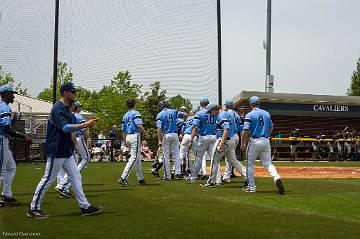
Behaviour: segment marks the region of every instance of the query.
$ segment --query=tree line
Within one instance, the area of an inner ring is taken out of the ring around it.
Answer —
[[[137,98],[137,103],[136,108],[142,115],[144,125],[149,132],[152,138],[156,139],[156,116],[159,112],[158,102],[168,99],[172,108],[178,108],[184,105],[189,111],[193,108],[190,100],[184,98],[180,95],[169,98],[166,94],[166,90],[161,89],[160,82],[154,81],[151,85],[150,90],[146,91],[142,89],[142,85],[134,82],[131,75],[128,71],[120,71],[114,76],[109,85],[104,85],[99,91],[91,90],[78,86],[77,100],[81,101],[82,109],[94,114],[95,117],[100,119],[93,129],[93,136],[97,136],[100,131],[103,131],[105,135],[110,131],[113,125],[121,126],[122,117],[128,110],[126,103],[127,98]],[[73,80],[73,75],[67,64],[63,62],[58,62],[58,73],[57,96],[60,97],[60,85]],[[7,84],[12,84],[20,94],[27,95],[27,91],[21,84],[15,85],[14,80],[11,74],[2,72],[0,66],[0,85]],[[50,86],[39,93],[38,98],[52,103],[53,84],[51,79]]]

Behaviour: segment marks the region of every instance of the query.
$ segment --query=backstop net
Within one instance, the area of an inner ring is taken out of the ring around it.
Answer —
[[[217,38],[217,12],[216,0],[77,0],[60,0],[59,30],[59,59],[70,66],[74,75],[74,82],[90,90],[98,90],[109,83],[116,73],[120,71],[129,71],[133,77],[134,81],[143,85],[143,90],[149,89],[151,82],[160,81],[162,89],[167,90],[167,96],[174,96],[179,94],[197,104],[199,96],[209,96],[212,102],[217,102],[218,97]],[[53,47],[55,4],[55,0],[0,0],[0,64],[5,72],[11,72],[17,82],[21,82],[32,96],[36,96],[43,88],[48,87],[52,76]]]

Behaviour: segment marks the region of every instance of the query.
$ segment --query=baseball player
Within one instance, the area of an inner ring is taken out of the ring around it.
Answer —
[[[225,110],[227,112],[229,123],[230,128],[229,131],[231,131],[230,134],[231,135],[235,145],[235,150],[239,143],[239,137],[238,133],[240,133],[241,132],[243,127],[243,123],[240,117],[233,109],[233,101],[229,99],[224,100]],[[226,168],[226,170],[223,176],[222,181],[225,182],[230,183],[230,179],[233,171],[233,167],[229,163],[227,158],[225,158]],[[239,164],[240,168],[240,172],[242,176],[242,177],[246,179],[246,172],[245,168],[241,163]]]
[[[78,167],[80,174],[86,165],[90,160],[90,153],[88,149],[87,145],[91,145],[91,141],[89,132],[88,128],[76,131],[75,136],[76,134],[76,142],[75,147],[78,154],[74,154],[75,158],[77,164],[78,162],[79,155],[81,159],[80,164],[79,162]],[[68,191],[71,185],[68,176],[62,168],[58,173],[57,180],[58,178],[58,183],[55,189],[61,196],[68,198],[72,197],[72,194]],[[74,115],[76,124],[80,124],[85,122],[85,118],[80,114],[81,110],[81,105],[79,101],[77,101],[73,104],[74,106]],[[87,143],[85,143],[84,138],[84,133],[87,138]]]
[[[79,204],[81,212],[81,215],[86,216],[97,214],[102,212],[102,208],[92,206],[88,201],[83,191],[81,175],[78,169],[73,155],[74,149],[74,144],[71,137],[71,133],[81,129],[93,126],[97,121],[92,119],[80,124],[75,124],[72,112],[71,113],[67,107],[69,104],[73,103],[76,96],[76,90],[74,85],[71,81],[62,85],[60,88],[61,99],[54,105],[49,115],[46,139],[45,152],[47,156],[47,161],[44,175],[37,186],[29,209],[27,213],[27,217],[40,219],[44,219],[50,216],[42,212],[41,207],[42,200],[49,188],[56,179],[56,176],[62,167],[69,176],[69,177],[74,195]]]
[[[1,97],[0,106],[0,185],[3,184],[3,189],[0,201],[0,207],[8,205],[19,205],[20,203],[13,196],[11,188],[13,180],[15,176],[16,172],[16,165],[14,160],[12,154],[9,149],[9,136],[24,139],[26,144],[31,143],[31,139],[30,137],[18,132],[12,128],[12,122],[13,120],[12,111],[8,104],[13,103],[14,99],[14,94],[17,94],[10,85],[7,84],[0,87],[0,93]]]
[[[192,148],[193,143],[195,138],[197,137],[197,141],[195,147],[195,161],[189,180],[190,183],[194,183],[202,165],[205,152],[207,152],[210,156],[216,140],[216,136],[215,123],[216,117],[213,115],[211,115],[208,109],[211,105],[212,108],[215,105],[209,103],[208,108],[200,110],[194,117],[194,125],[192,131],[191,140],[190,138],[189,148]]]
[[[247,114],[245,118],[244,128],[241,139],[241,144],[242,150],[246,150],[246,141],[250,134],[250,140],[247,147],[247,168],[248,186],[243,190],[246,192],[256,192],[256,188],[254,176],[254,168],[255,160],[259,157],[263,165],[268,172],[273,178],[276,185],[279,193],[282,194],[284,193],[284,187],[282,183],[281,178],[271,160],[271,149],[269,137],[271,134],[273,129],[273,125],[270,114],[266,111],[259,108],[260,104],[260,98],[256,96],[252,96],[250,99],[250,104],[252,111]]]
[[[218,179],[220,160],[224,157],[227,159],[228,163],[241,173],[246,182],[246,178],[244,169],[240,162],[236,159],[234,138],[233,137],[235,132],[231,129],[230,124],[231,123],[229,119],[231,117],[227,111],[220,111],[221,107],[218,105],[209,105],[208,108],[209,113],[216,118],[216,137],[217,139],[212,151],[211,158],[211,166],[210,175],[208,180],[206,184],[200,185],[203,187],[211,187],[219,184]]]
[[[189,151],[192,150],[195,152],[195,148],[197,137],[194,138],[194,142],[192,149],[188,148],[191,140],[192,129],[194,124],[194,113],[192,110],[183,125],[182,130],[182,135],[183,135],[180,147],[180,161],[183,162],[184,168],[186,169],[184,173],[188,176],[190,173],[192,168],[192,164],[191,160],[189,156]]]
[[[145,181],[141,169],[141,155],[140,151],[141,147],[141,133],[145,134],[145,139],[150,139],[148,134],[143,126],[143,121],[139,112],[135,110],[135,99],[127,99],[127,106],[130,110],[123,116],[122,123],[122,129],[126,143],[130,151],[131,156],[118,182],[124,187],[128,187],[128,178],[133,167],[135,166],[135,169],[139,185],[144,185]]]
[[[297,154],[297,146],[299,143],[299,141],[290,141],[290,161],[295,162]],[[296,139],[300,138],[299,130],[300,129],[296,128],[290,133],[289,138]]]
[[[164,175],[163,180],[171,180],[170,161],[170,151],[174,159],[175,169],[175,179],[180,181],[181,175],[181,165],[179,153],[179,139],[177,134],[178,130],[177,124],[178,112],[173,109],[169,109],[170,106],[168,102],[164,101],[159,103],[159,107],[163,110],[157,115],[156,120],[158,140],[158,146],[162,147],[163,153]]]
[[[207,151],[206,150],[202,159],[202,162],[200,171],[198,175],[200,177],[198,178],[202,180],[206,179],[207,175],[207,160],[210,159],[211,154]],[[208,97],[201,97],[200,100],[200,106],[197,111],[199,111],[203,109],[206,109],[209,104],[209,100]],[[215,141],[215,137],[213,137],[214,142]]]

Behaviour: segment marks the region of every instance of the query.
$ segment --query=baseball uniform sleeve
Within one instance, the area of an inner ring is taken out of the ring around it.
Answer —
[[[245,117],[245,121],[244,123],[243,130],[249,130],[251,126],[252,121],[250,113],[248,113]]]
[[[134,116],[134,121],[136,125],[143,125],[143,121],[140,113],[138,112],[136,112]]]
[[[158,128],[162,128],[162,117],[161,113],[159,113],[156,118],[156,127]]]
[[[6,126],[11,125],[11,119],[12,115],[10,110],[8,109],[4,110],[3,109],[1,113],[0,114],[0,126]]]
[[[122,131],[126,131],[126,120],[125,115],[122,120],[121,129]]]

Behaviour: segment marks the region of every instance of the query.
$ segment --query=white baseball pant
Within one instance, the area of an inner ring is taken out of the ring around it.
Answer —
[[[81,173],[84,168],[90,160],[90,153],[87,147],[83,137],[81,134],[80,136],[76,137],[78,148],[79,146],[79,153],[81,160],[79,164],[77,165],[78,169]],[[57,184],[56,188],[60,189],[67,190],[70,188],[71,184],[69,180],[68,176],[63,169],[61,169],[58,174],[57,179]],[[75,162],[78,163],[78,159],[79,159],[78,155],[75,155]]]
[[[185,167],[191,171],[192,167],[192,162],[189,155],[189,150],[192,150],[194,153],[195,151],[195,146],[197,141],[197,137],[194,138],[193,143],[192,149],[189,149],[189,145],[191,140],[191,135],[189,134],[185,134],[182,140],[180,147],[180,162],[183,164],[185,161],[186,163]]]
[[[224,171],[223,179],[230,179],[232,172],[233,168],[228,162],[227,158],[225,158],[226,168],[225,173]],[[239,137],[237,133],[232,136],[232,140],[234,141],[235,145],[235,150],[239,143]],[[246,174],[246,170],[244,166],[243,169],[243,174],[241,175],[245,175]]]
[[[0,187],[2,183],[3,184],[3,188],[2,195],[9,198],[12,198],[13,196],[11,188],[13,180],[15,176],[16,172],[16,165],[13,157],[12,154],[9,149],[9,140],[8,138],[4,136],[0,136]]]
[[[171,179],[170,158],[170,152],[171,152],[174,159],[174,163],[175,175],[180,175],[181,173],[181,165],[179,151],[179,141],[178,134],[176,133],[167,133],[169,134],[164,134],[162,142],[163,153],[164,173],[164,178],[169,179]]]
[[[218,179],[219,168],[220,164],[220,160],[224,157],[226,157],[229,164],[237,170],[243,176],[245,180],[247,179],[245,173],[244,174],[245,171],[243,165],[236,159],[235,148],[235,144],[233,140],[232,139],[228,140],[225,141],[225,148],[223,151],[219,151],[219,145],[222,139],[218,139],[215,144],[214,146],[212,155],[211,160],[210,175],[208,181],[208,183],[213,184],[217,183]]]
[[[256,191],[255,179],[254,176],[254,168],[255,160],[259,157],[264,167],[273,178],[275,183],[277,179],[281,178],[272,162],[271,157],[271,148],[269,139],[261,137],[262,138],[250,138],[247,149],[247,168],[248,186],[249,190],[254,191]]]
[[[135,167],[135,170],[137,177],[138,180],[144,180],[144,177],[142,173],[141,166],[141,155],[140,151],[141,147],[141,135],[139,134],[128,134],[126,137],[126,143],[130,150],[130,154],[131,154],[130,158],[126,165],[122,175],[121,178],[127,181],[133,167]]]
[[[69,158],[47,158],[47,161],[44,175],[37,186],[31,203],[31,210],[41,210],[41,203],[43,198],[50,187],[55,180],[61,168],[63,168],[67,175],[69,175],[69,179],[72,186],[72,190],[77,201],[78,201],[80,208],[88,208],[90,205],[86,198],[86,197],[83,191],[82,184],[82,180],[80,172],[78,169],[73,156]]]
[[[195,152],[195,161],[192,172],[191,173],[190,179],[191,181],[195,181],[198,174],[202,166],[202,164],[205,152],[206,152],[210,155],[212,155],[212,153],[216,140],[216,136],[214,135],[209,135],[205,136],[198,136],[197,145],[196,143]]]

